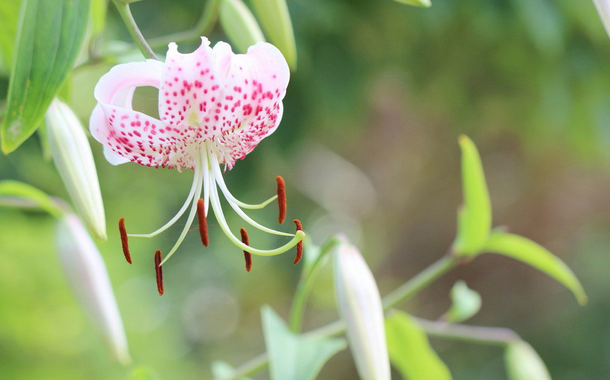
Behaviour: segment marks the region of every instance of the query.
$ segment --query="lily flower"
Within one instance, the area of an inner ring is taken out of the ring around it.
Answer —
[[[131,161],[145,166],[194,170],[194,179],[186,201],[180,210],[166,225],[149,234],[126,234],[123,218],[119,224],[126,258],[130,261],[126,237],[153,237],[170,227],[190,208],[186,224],[176,243],[159,266],[166,262],[180,246],[197,214],[202,241],[207,246],[206,218],[210,205],[223,232],[239,248],[254,255],[270,256],[280,254],[297,245],[305,235],[300,229],[294,234],[277,231],[261,225],[244,213],[243,209],[261,209],[277,198],[280,205],[280,215],[285,208],[284,181],[278,176],[278,195],[260,204],[247,204],[236,199],[229,191],[223,179],[221,165],[230,170],[238,159],[242,159],[255,148],[260,141],[275,131],[282,117],[283,109],[282,101],[289,81],[288,65],[278,49],[267,43],[258,43],[250,47],[246,54],[234,54],[228,44],[219,41],[212,49],[208,40],[202,36],[202,45],[191,54],[179,54],[176,43],[170,43],[165,63],[154,60],[117,65],[101,78],[93,94],[98,102],[90,118],[90,129],[94,138],[103,144],[105,156],[110,163],[116,165]],[[225,219],[219,196],[220,192],[232,208],[245,222],[267,233],[293,237],[288,243],[276,249],[264,250],[247,245],[232,233]],[[142,86],[152,86],[159,89],[159,120],[132,109],[132,99],[135,89]]]

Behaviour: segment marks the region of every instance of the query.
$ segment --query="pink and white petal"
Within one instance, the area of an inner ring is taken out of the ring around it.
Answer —
[[[235,129],[247,127],[258,127],[266,116],[275,119],[286,90],[290,75],[287,63],[277,48],[267,43],[259,43],[249,48],[248,54],[239,54],[232,57],[230,68],[223,90],[210,112],[203,120],[204,134],[210,136],[217,136],[228,133],[232,133]]]
[[[109,148],[116,154],[132,162],[151,167],[178,168],[182,167],[194,169],[196,163],[195,146],[185,144],[184,138],[185,132],[180,128],[165,123],[139,112],[107,104],[99,104],[105,118],[103,126],[96,121],[96,130],[94,136],[99,141]]]
[[[216,66],[217,72],[223,77],[221,78],[226,78],[229,72],[231,62],[232,58],[235,54],[233,53],[230,45],[221,41],[217,42],[213,49],[213,50],[216,55]]]
[[[199,124],[203,118],[208,112],[211,104],[215,101],[219,94],[222,86],[222,79],[217,73],[215,62],[215,52],[210,48],[208,39],[202,36],[202,44],[197,50],[189,54],[179,54],[176,43],[170,43],[166,59],[166,69],[163,74],[159,95],[159,113],[161,120],[171,125],[190,125]]]
[[[148,60],[141,62],[135,62],[117,65],[112,68],[108,73],[101,77],[94,91],[94,97],[98,102],[131,108],[131,98],[136,87],[149,86],[159,88],[165,64],[155,60]]]
[[[90,120],[90,131],[92,135],[98,142],[102,143],[104,155],[108,162],[113,165],[119,165],[130,161],[130,160],[113,151],[111,147],[105,143],[109,134],[106,124],[106,117],[100,104],[98,102],[92,113]]]

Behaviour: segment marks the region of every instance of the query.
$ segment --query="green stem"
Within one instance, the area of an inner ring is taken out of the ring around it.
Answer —
[[[217,19],[219,6],[219,0],[208,0],[204,10],[197,24],[192,29],[164,36],[151,39],[149,41],[150,46],[155,47],[165,47],[171,42],[176,42],[176,43],[194,40],[199,37],[209,34],[212,30]]]
[[[384,310],[387,310],[397,305],[397,304],[408,300],[431,283],[455,267],[458,263],[458,259],[451,254],[447,254],[442,258],[431,265],[427,268],[383,298],[383,306]]]
[[[325,257],[340,241],[338,237],[332,237],[325,242],[320,249],[315,262],[309,266],[306,265],[301,274],[297,287],[291,308],[290,315],[290,330],[298,334],[301,330],[305,307],[310,294],[315,279]],[[306,247],[306,249],[311,249],[313,248]]]
[[[512,330],[505,328],[488,327],[472,326],[460,324],[449,324],[445,322],[432,321],[415,318],[421,327],[428,335],[446,339],[455,340],[479,344],[505,347],[514,342],[520,340],[519,335]]]
[[[382,299],[383,307],[385,311],[411,298],[428,285],[450,270],[456,267],[459,263],[460,259],[448,254],[428,267],[413,278],[405,283]],[[264,368],[268,363],[268,358],[266,354],[261,354],[238,368],[236,370],[232,377],[222,380],[234,380],[244,376],[251,375]],[[345,332],[346,325],[342,320],[338,320],[329,324],[306,333],[306,335],[318,337],[330,337],[340,335]]]
[[[130,9],[129,4],[124,3],[119,0],[113,0],[114,3],[126,26],[132,38],[144,56],[157,60],[159,60],[151,48],[146,41],[138,27],[131,13]]]

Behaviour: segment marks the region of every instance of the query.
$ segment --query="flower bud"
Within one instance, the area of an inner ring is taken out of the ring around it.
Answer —
[[[264,42],[265,38],[256,19],[248,7],[240,0],[221,0],[220,4],[219,15],[220,22],[226,34],[237,50],[245,53],[249,47],[259,42]]]
[[[104,208],[96,170],[91,149],[86,135],[77,117],[69,107],[59,99],[55,99],[51,104],[45,116],[47,132],[51,153],[56,166],[72,200],[77,212],[93,235],[103,240],[107,240]]]
[[[383,310],[380,295],[374,277],[357,248],[346,242],[337,247],[334,257],[334,275],[339,311],[347,326],[347,335],[354,360],[361,379],[366,380],[390,380],[390,371],[389,358],[387,349]]]
[[[593,0],[603,24],[608,34],[610,35],[610,0]]]
[[[121,363],[126,364],[130,362],[127,341],[122,321],[109,278],[105,264],[102,257],[95,244],[77,216],[68,212],[63,218],[59,218],[56,237],[59,256],[70,283],[83,308],[88,312],[105,337],[114,355]]]

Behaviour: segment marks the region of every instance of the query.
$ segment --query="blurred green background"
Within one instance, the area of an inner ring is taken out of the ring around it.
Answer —
[[[334,231],[343,231],[360,247],[385,294],[442,256],[455,236],[456,211],[461,200],[458,135],[466,132],[480,149],[490,189],[496,225],[508,225],[510,230],[539,242],[568,263],[582,281],[591,302],[580,308],[568,290],[536,270],[504,257],[485,255],[442,278],[405,307],[415,315],[435,319],[448,309],[450,287],[460,277],[483,296],[483,307],[471,324],[513,328],[540,353],[555,380],[592,380],[610,378],[610,186],[610,42],[590,0],[435,0],[431,9],[412,8],[389,0],[288,0],[298,45],[298,70],[292,74],[281,127],[224,177],[235,195],[247,202],[259,202],[275,193],[274,176],[283,175],[288,185],[288,218],[300,218],[316,244]],[[292,265],[292,254],[269,258],[254,257],[253,272],[245,272],[241,250],[231,245],[211,218],[211,246],[205,250],[194,231],[165,267],[165,296],[156,294],[152,256],[156,249],[167,251],[177,239],[180,225],[152,240],[131,240],[133,266],[125,264],[115,223],[125,216],[129,232],[150,232],[165,223],[179,209],[188,192],[193,173],[148,168],[129,163],[115,168],[104,160],[100,145],[92,140],[109,224],[109,241],[97,243],[106,260],[126,329],[134,364],[154,369],[160,379],[208,379],[212,362],[222,359],[235,367],[264,350],[259,311],[267,303],[286,319],[300,267]],[[129,379],[132,368],[123,368],[110,357],[102,338],[72,296],[55,251],[53,219],[40,213],[0,209],[0,379]],[[457,380],[505,380],[501,349],[433,339],[433,344]],[[67,194],[52,163],[44,161],[37,135],[12,154],[0,157],[0,179],[19,179],[67,200]],[[132,4],[133,15],[147,38],[187,29],[195,24],[205,2],[147,0]],[[305,319],[306,330],[337,319],[330,268],[325,268],[317,283]],[[102,64],[79,71],[72,79],[72,105],[85,124],[94,105],[93,86],[111,66]],[[337,380],[358,378],[348,350],[342,352],[325,365],[319,379]],[[131,40],[115,10],[110,6],[103,42]],[[135,103],[144,109],[157,104],[155,91],[137,91]],[[276,226],[276,209],[249,213],[265,225]],[[251,241],[262,247],[279,243],[252,230]],[[0,98],[6,97],[7,73],[0,80]],[[226,39],[218,27],[209,37],[213,42]],[[199,43],[180,44],[180,52],[191,52]],[[229,222],[237,230],[242,221],[229,213]]]

